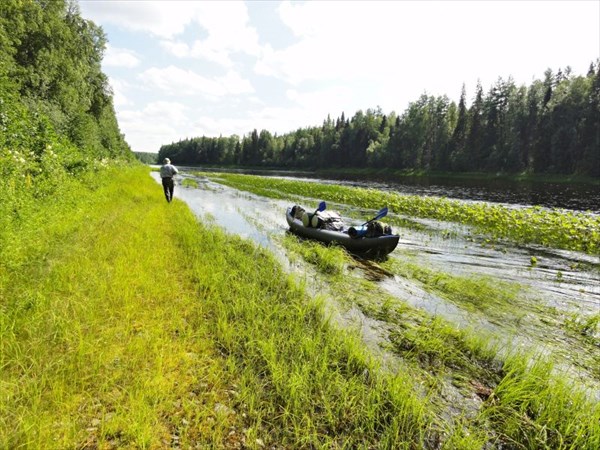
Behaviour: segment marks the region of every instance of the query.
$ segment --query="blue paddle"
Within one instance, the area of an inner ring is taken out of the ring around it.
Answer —
[[[325,201],[321,201],[318,207],[313,214],[313,215],[317,213],[318,212],[324,211],[326,208],[326,203]]]
[[[371,222],[377,220],[386,216],[388,212],[388,208],[384,206],[378,213],[375,217],[369,220],[363,224],[359,226],[353,227],[348,228],[348,235],[353,238],[358,238],[362,237],[367,233],[368,229],[367,225]]]
[[[381,209],[376,216],[368,221],[361,225],[361,227],[366,225],[373,221],[377,220],[386,216],[388,212],[388,207],[385,207]]]

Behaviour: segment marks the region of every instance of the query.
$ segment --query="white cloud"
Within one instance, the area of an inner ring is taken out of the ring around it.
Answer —
[[[255,56],[261,52],[258,42],[258,35],[255,29],[250,26],[248,12],[245,4],[240,2],[201,2],[201,8],[195,12],[194,21],[208,35],[204,38],[195,40],[190,44],[182,40],[165,40],[160,43],[163,47],[178,57],[188,57],[204,59],[217,63],[225,67],[233,67],[233,62],[230,55],[237,53],[242,53]]]
[[[391,62],[404,52],[405,45],[392,34],[392,29],[401,33],[401,19],[398,15],[404,2],[310,2],[295,4],[284,2],[279,9],[281,19],[299,39],[297,43],[285,49],[276,51],[266,47],[261,60],[255,65],[258,72],[264,74],[276,74],[292,84],[298,84],[307,80],[331,80],[342,81],[359,78],[369,78],[390,76],[389,69],[396,65]],[[388,70],[388,75],[384,74],[383,70]]]
[[[265,129],[273,133],[281,133],[284,131],[290,131],[289,126],[289,120],[297,117],[297,110],[286,108],[273,107],[263,108],[264,109],[253,110],[252,113],[241,118],[229,117],[200,116],[196,119],[194,129],[195,131],[194,136],[220,136],[218,135],[229,136],[234,134],[241,136],[248,134],[254,129],[260,130]]]
[[[162,69],[156,68],[150,68],[139,75],[140,80],[150,89],[157,89],[168,95],[180,95],[184,96],[197,95],[213,100],[228,95],[234,95],[250,93],[255,91],[248,80],[242,78],[238,73],[231,71],[227,72],[225,76],[210,79],[190,70],[181,69],[172,65]]]
[[[214,41],[213,42],[207,41],[195,41],[190,50],[189,56],[214,62],[222,66],[229,68],[233,66],[233,62],[230,57],[230,51],[222,46],[216,45]]]
[[[589,13],[590,2],[470,2],[429,1],[425,2],[326,2],[282,3],[278,9],[281,19],[299,39],[293,46],[277,51],[266,48],[255,66],[256,73],[278,77],[295,86],[307,81],[334,81],[338,83],[360,80],[397,91],[401,88],[410,91],[413,98],[425,90],[441,94],[458,95],[463,81],[473,90],[478,77],[487,86],[499,77],[512,75],[519,82],[529,83],[533,76],[541,77],[547,67],[556,69],[567,64],[582,64],[581,72],[599,55],[598,16]],[[589,53],[590,42],[595,42],[596,52]],[[585,46],[573,46],[574,41],[589,43]]]
[[[463,82],[471,101],[478,78],[486,91],[499,77],[513,76],[517,84],[528,84],[535,78],[542,78],[545,70],[571,66],[576,74],[585,73],[591,61],[600,56],[599,3],[587,1],[383,1],[322,1],[270,3],[222,1],[80,1],[82,13],[106,29],[110,43],[104,63],[113,86],[120,125],[133,149],[157,151],[160,145],[189,136],[244,134],[255,128],[281,133],[319,124],[330,114],[335,118],[343,111],[349,118],[359,109],[382,107],[383,112],[404,112],[410,101],[416,101],[421,94],[445,95],[457,101]],[[120,69],[138,67],[150,60],[154,66],[137,71]],[[208,101],[212,111],[205,112]]]
[[[82,3],[82,9],[87,16],[102,23],[110,23],[132,31],[144,32],[161,38],[161,46],[179,58],[184,57],[204,58],[227,67],[232,67],[231,54],[239,52],[251,55],[259,55],[258,32],[250,26],[247,7],[244,2],[200,1],[142,1],[120,2],[95,1]],[[194,40],[190,43],[185,40],[175,38],[189,28],[194,35],[206,34],[206,38]]]
[[[127,82],[120,79],[113,78],[109,78],[109,83],[112,89],[113,93],[113,103],[116,109],[126,106],[133,104],[127,97],[124,92],[130,88]]]
[[[124,110],[117,114],[120,127],[124,131],[127,141],[135,151],[142,151],[157,152],[161,145],[178,141],[182,135],[190,134],[193,129],[189,113],[188,107],[179,102],[150,102],[143,110]]]
[[[188,115],[189,107],[181,103],[168,101],[157,101],[149,103],[143,111],[146,117],[148,117],[158,122],[172,123],[176,125],[186,124],[189,123]]]
[[[176,41],[162,40],[160,43],[161,46],[170,53],[178,58],[182,58],[186,57],[190,55],[190,48],[188,44],[182,41]]]
[[[304,126],[318,126],[329,114],[334,118],[338,116],[343,112],[347,115],[351,115],[359,109],[365,109],[369,107],[373,107],[376,105],[367,105],[360,107],[356,107],[355,93],[353,89],[348,86],[340,86],[308,92],[291,89],[286,92],[286,96],[295,103],[295,114],[299,114],[304,123],[298,123],[297,128]],[[335,105],[334,110],[331,105]],[[298,122],[297,118],[294,122]]]
[[[234,71],[228,71],[225,76],[217,79],[217,82],[223,86],[228,94],[236,95],[240,94],[244,94],[253,93],[254,89],[249,81],[245,79],[238,73]]]
[[[234,52],[242,52],[251,55],[256,55],[261,51],[258,42],[258,35],[255,29],[250,26],[248,12],[246,5],[240,2],[219,2],[212,3],[199,14],[196,19],[201,26],[207,31],[208,35],[206,39],[198,41],[193,45],[196,48],[202,47],[216,52],[225,51],[229,53]]]
[[[103,65],[107,67],[119,67],[132,68],[138,66],[140,62],[140,60],[134,51],[128,49],[112,47],[109,43],[106,47],[106,52],[103,61]]]
[[[204,6],[201,4],[205,2],[177,1],[86,1],[79,4],[84,15],[99,23],[104,24],[111,23],[127,30],[145,32],[159,37],[169,38],[183,32],[186,27]]]

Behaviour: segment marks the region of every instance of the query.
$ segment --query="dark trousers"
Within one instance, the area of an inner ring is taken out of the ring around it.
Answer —
[[[167,201],[170,202],[172,201],[174,189],[174,185],[173,178],[171,177],[165,177],[163,178],[162,179],[162,183],[165,196]]]

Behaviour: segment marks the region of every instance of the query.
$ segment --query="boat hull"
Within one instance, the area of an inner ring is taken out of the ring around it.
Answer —
[[[317,240],[326,244],[337,244],[342,246],[352,253],[367,254],[382,256],[386,255],[393,251],[397,246],[399,239],[399,235],[385,235],[377,237],[367,237],[353,238],[349,236],[346,228],[342,231],[336,231],[309,227],[305,227],[299,219],[295,219],[291,214],[291,207],[286,210],[286,219],[291,231],[295,234],[301,237]]]

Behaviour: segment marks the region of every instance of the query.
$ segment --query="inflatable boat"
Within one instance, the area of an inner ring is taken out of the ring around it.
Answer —
[[[309,226],[305,226],[300,218],[294,218],[291,207],[286,210],[286,219],[291,231],[298,236],[317,240],[326,244],[337,244],[342,246],[352,253],[382,256],[389,254],[395,249],[399,241],[399,236],[392,234],[386,234],[374,237],[360,236],[361,232],[361,228],[345,227],[340,231],[333,230]]]

